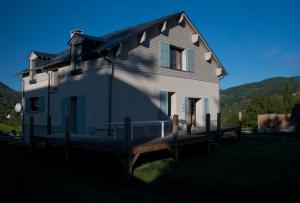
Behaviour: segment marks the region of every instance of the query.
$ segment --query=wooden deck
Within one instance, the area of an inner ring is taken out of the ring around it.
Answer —
[[[131,125],[131,119],[127,117],[124,121],[125,134],[124,139],[119,139],[115,140],[111,138],[105,138],[97,136],[87,135],[82,135],[70,134],[68,126],[66,128],[65,133],[61,133],[45,135],[34,135],[31,129],[30,149],[38,143],[43,143],[49,145],[61,146],[65,148],[65,158],[68,159],[69,153],[69,149],[82,149],[114,154],[116,154],[130,175],[132,173],[134,164],[141,154],[146,153],[163,150],[168,150],[174,157],[176,161],[178,161],[178,157],[182,148],[191,144],[206,143],[207,145],[208,152],[210,151],[212,143],[220,144],[221,137],[227,132],[235,132],[239,137],[241,132],[241,127],[237,126],[229,127],[221,129],[219,120],[217,127],[210,130],[210,117],[206,119],[209,125],[202,129],[194,130],[188,129],[184,131],[178,131],[178,117],[174,116],[172,127],[172,132],[163,137],[149,137],[144,140],[140,140],[137,142],[131,139],[130,135]],[[32,122],[31,128],[33,125],[33,120]],[[68,123],[67,119],[65,123]],[[220,119],[220,116],[217,117]]]

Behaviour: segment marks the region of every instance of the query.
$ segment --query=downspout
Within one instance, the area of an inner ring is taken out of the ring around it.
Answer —
[[[51,124],[50,109],[50,74],[48,70],[46,73],[48,76],[48,80],[47,95],[47,134],[51,134]]]
[[[221,90],[220,85],[221,87],[220,81],[226,76],[222,75],[219,77],[219,85],[218,83],[219,87],[218,89],[220,90],[218,90],[219,98],[219,104],[218,109],[219,107],[219,113],[222,113],[220,112],[221,110],[220,104],[221,102]],[[222,115],[221,116],[222,118]]]
[[[102,55],[101,51],[98,51],[98,54],[104,58],[104,60],[105,60],[110,63],[111,67],[111,70],[109,78],[108,91],[108,115],[109,131],[109,135],[111,134],[111,130],[112,114],[112,99],[113,101],[112,92],[113,85],[114,71],[114,64],[112,60],[108,58],[103,54]]]
[[[24,112],[25,107],[24,105],[26,101],[25,100],[24,95],[25,97],[24,92],[25,85],[24,84],[24,79],[22,75],[22,116],[21,114],[22,120],[22,132],[23,130],[22,134],[23,133],[22,137],[23,141],[25,137],[24,136],[25,131],[24,118],[24,114],[25,110]]]

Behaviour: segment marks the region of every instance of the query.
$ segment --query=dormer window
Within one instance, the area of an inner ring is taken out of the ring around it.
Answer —
[[[34,70],[30,70],[30,79],[29,83],[32,84],[36,83],[36,71]]]
[[[82,43],[76,43],[78,44],[73,44],[71,47],[71,59],[72,69],[71,75],[75,75],[83,73],[82,72]]]
[[[81,59],[82,47],[81,45],[83,44],[79,43],[77,44],[72,45],[72,56],[73,70],[81,69]]]
[[[33,52],[32,52],[29,57],[29,76],[30,74],[29,84],[33,84],[36,83],[36,70],[37,60],[38,56]]]

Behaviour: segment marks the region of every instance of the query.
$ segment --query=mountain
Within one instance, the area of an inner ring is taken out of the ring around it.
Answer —
[[[21,93],[16,91],[9,87],[5,84],[0,82],[0,123],[1,121],[5,121],[7,120],[6,117],[8,114],[13,114],[14,112],[14,107],[16,103],[21,102]]]
[[[289,80],[293,86],[294,94],[295,92],[298,99],[300,96],[300,76],[296,76],[294,77],[277,77],[268,79],[258,82],[250,83],[234,87],[229,88],[221,91],[221,106],[222,110],[227,109],[242,109],[246,103],[256,96],[266,94],[271,95],[277,97],[282,97],[284,90],[285,85]]]

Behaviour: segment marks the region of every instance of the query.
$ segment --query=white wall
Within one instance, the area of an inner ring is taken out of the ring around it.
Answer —
[[[157,111],[160,107],[159,94],[160,91],[175,92],[176,102],[176,114],[178,114],[180,119],[185,119],[184,108],[184,97],[195,98],[209,98],[209,111],[211,114],[211,119],[216,121],[217,117],[216,115],[219,111],[219,87],[218,83],[214,83],[167,76],[161,75],[153,75],[148,77],[140,76],[129,71],[121,69],[115,69],[115,79],[122,82],[120,86],[114,85],[113,106],[114,111],[113,116],[113,120],[116,122],[122,120],[124,116],[132,116],[134,120],[158,120],[158,115]],[[203,119],[203,99],[197,102],[196,110],[197,108],[197,115],[196,120],[199,122],[196,124],[204,124],[200,121]],[[135,91],[121,91],[125,83],[129,87],[135,87]],[[133,95],[137,92],[146,95],[146,97],[140,96]],[[118,105],[122,103],[122,106]]]

